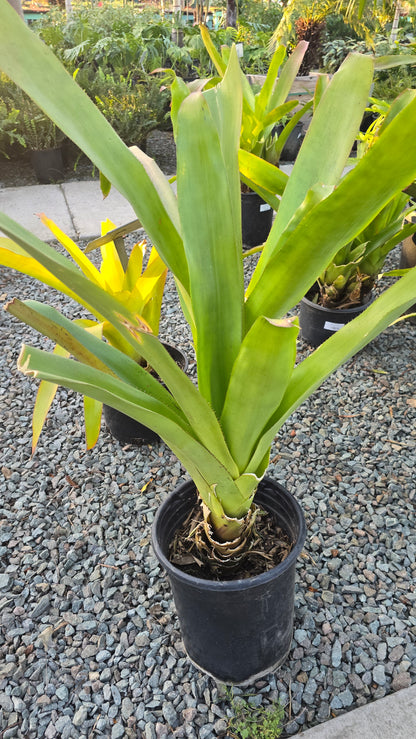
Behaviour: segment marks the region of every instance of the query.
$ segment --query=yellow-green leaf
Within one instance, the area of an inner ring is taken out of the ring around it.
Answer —
[[[100,286],[102,283],[99,272],[74,241],[68,236],[49,218],[44,213],[40,213],[39,217],[43,224],[53,233],[57,240],[61,243],[77,265],[78,265],[86,277]]]
[[[38,390],[35,403],[32,420],[32,454],[34,453],[42,430],[46,421],[46,418],[58,389],[58,385],[47,381],[41,381]],[[59,356],[68,357],[70,353],[58,345],[54,348],[53,353]]]
[[[107,291],[114,294],[122,290],[125,278],[125,273],[121,264],[119,255],[113,241],[111,241],[101,246],[101,251],[102,261],[100,271],[104,286]],[[115,224],[109,219],[101,223],[101,233],[103,236],[115,228]]]
[[[84,395],[84,408],[85,430],[87,450],[94,447],[98,439],[101,427],[102,406],[102,402]]]

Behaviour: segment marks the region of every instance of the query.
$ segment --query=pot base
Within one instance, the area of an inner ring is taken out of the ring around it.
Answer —
[[[236,682],[231,680],[223,681],[197,663],[188,653],[185,646],[185,651],[190,662],[195,667],[201,672],[207,675],[216,682],[237,687],[248,687],[259,680],[276,671],[286,660],[291,650],[291,646],[289,646],[287,652],[273,665],[263,670],[243,681]]]

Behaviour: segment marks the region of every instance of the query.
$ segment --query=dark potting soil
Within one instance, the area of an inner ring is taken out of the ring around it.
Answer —
[[[247,551],[240,554],[238,560],[225,564],[217,563],[214,570],[202,551],[198,548],[193,534],[196,528],[200,529],[203,518],[201,506],[198,502],[185,521],[176,533],[170,545],[168,557],[172,563],[184,572],[195,577],[219,581],[241,579],[246,579],[267,572],[285,560],[292,548],[293,543],[288,535],[280,526],[275,517],[261,508],[257,517],[249,543]],[[204,535],[205,543],[209,543]]]
[[[306,298],[314,304],[327,308],[330,310],[348,310],[371,302],[373,294],[372,292],[373,282],[364,289],[362,288],[359,293],[355,296],[350,295],[347,303],[345,298],[339,302],[333,303],[329,300],[324,300],[316,283],[306,294]]]

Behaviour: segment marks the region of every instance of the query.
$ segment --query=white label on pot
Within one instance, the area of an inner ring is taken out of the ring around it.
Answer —
[[[241,58],[243,57],[243,43],[239,42],[235,44],[235,46],[237,54],[238,57]]]
[[[336,323],[329,321],[325,321],[324,325],[324,329],[331,331],[337,331],[342,328],[345,324]]]
[[[260,205],[260,212],[262,212],[267,211],[271,209],[271,206],[269,204],[265,203]]]

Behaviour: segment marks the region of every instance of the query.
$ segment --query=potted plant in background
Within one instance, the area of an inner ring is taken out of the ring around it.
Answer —
[[[324,341],[363,311],[374,297],[373,289],[382,270],[387,255],[405,238],[409,238],[416,229],[416,225],[405,223],[406,216],[413,212],[416,206],[406,207],[409,197],[404,193],[398,193],[390,202],[356,238],[339,250],[332,261],[319,276],[315,284],[301,302],[299,316],[302,337],[309,343],[316,346]]]
[[[38,181],[42,184],[49,184],[61,180],[64,175],[64,166],[62,145],[64,140],[64,135],[55,124],[18,86],[11,84],[4,88],[6,91],[5,104],[8,111],[18,110],[15,121],[16,125],[16,132],[19,136],[19,143],[30,150],[31,162]]]
[[[243,74],[243,110],[240,143],[241,150],[259,157],[277,166],[283,150],[301,119],[312,106],[312,101],[308,102],[289,117],[290,113],[297,107],[300,101],[287,99],[308,46],[307,42],[301,42],[286,61],[286,49],[283,45],[278,47],[273,54],[266,77],[259,91],[255,92],[247,78]],[[268,236],[273,221],[273,207],[263,199],[262,194],[252,188],[253,183],[242,177],[241,198],[243,244],[250,247],[262,244]],[[224,77],[229,51],[229,47],[223,47],[221,56],[213,43],[207,28],[201,24],[201,33],[205,46],[220,77]],[[283,120],[286,125],[277,126]]]
[[[274,436],[290,415],[338,365],[364,346],[413,302],[416,291],[416,271],[404,275],[368,308],[366,319],[358,317],[295,367],[297,321],[286,317],[343,244],[350,242],[416,174],[416,143],[412,134],[416,117],[416,101],[409,102],[353,171],[334,188],[344,167],[366,105],[373,69],[371,58],[350,56],[322,95],[300,153],[305,165],[288,178],[275,220],[246,294],[244,288],[238,157],[243,99],[241,75],[234,48],[223,81],[212,89],[187,96],[177,115],[178,176],[176,197],[164,175],[144,153],[129,151],[55,58],[24,27],[7,3],[0,4],[0,64],[86,153],[110,182],[130,201],[159,254],[174,275],[184,312],[192,329],[197,359],[198,387],[180,370],[157,338],[118,300],[87,279],[73,264],[4,215],[0,215],[0,228],[28,254],[95,310],[156,370],[166,388],[144,372],[133,360],[44,304],[14,299],[7,310],[72,352],[73,360],[24,345],[18,367],[28,375],[58,383],[117,408],[159,432],[193,479],[169,495],[160,509],[154,528],[154,549],[170,576],[187,653],[203,670],[226,682],[245,682],[278,666],[291,647],[295,563],[306,533],[300,508],[291,494],[264,477]],[[169,547],[188,519],[187,541],[197,548],[197,575],[189,574],[170,561]],[[246,559],[281,536],[285,534],[278,565],[254,575]],[[266,164],[259,158],[257,171],[261,174]],[[195,515],[201,518],[195,527],[189,518]],[[17,45],[23,54],[12,54]]]
[[[341,248],[318,278],[315,284],[301,302],[299,316],[302,337],[310,344],[317,346],[348,322],[364,311],[374,296],[373,290],[381,273],[387,256],[400,242],[409,240],[416,229],[416,225],[408,221],[416,206],[410,201],[408,192],[398,192],[367,226],[350,242]],[[415,92],[408,90],[390,104],[370,98],[371,105],[368,111],[372,116],[372,121],[365,131],[358,133],[357,160],[352,160],[354,164],[362,158],[374,144],[378,137],[383,135],[390,123],[407,102],[415,98]]]
[[[9,109],[4,102],[0,99],[0,155],[8,159],[9,155],[8,152],[13,145],[16,144],[24,145],[24,140],[17,130],[17,119],[19,112],[15,109]]]
[[[162,301],[167,272],[166,267],[153,247],[145,264],[146,240],[136,243],[128,257],[124,244],[124,236],[140,227],[139,221],[135,221],[117,228],[108,220],[101,224],[102,236],[89,244],[85,252],[52,221],[41,213],[40,219],[47,226],[88,280],[119,300],[135,315],[139,316],[143,326],[154,334],[158,334]],[[123,443],[155,442],[159,439],[158,435],[144,425],[107,405],[84,397],[84,412],[87,449],[91,449],[97,441],[100,431],[102,409],[107,426],[114,437]],[[72,291],[64,286],[51,274],[42,269],[36,260],[27,256],[17,244],[10,240],[0,238],[0,263],[42,281],[52,287],[63,291],[70,297],[74,297]],[[103,321],[100,313],[92,307],[84,303],[96,319],[79,319],[74,322],[85,328],[99,338],[103,337],[112,345],[149,370],[142,358],[114,329],[108,321]],[[41,381],[36,399],[32,422],[33,430],[32,452],[34,452],[48,413],[58,388],[56,384]],[[164,345],[183,371],[188,367],[186,357],[174,346]],[[98,269],[85,255],[97,248],[101,248],[101,263]],[[69,356],[69,352],[58,344],[54,351],[60,356]]]
[[[400,256],[399,269],[408,269],[416,266],[416,237],[414,233],[405,237],[402,244]],[[411,314],[416,314],[416,302],[407,312]],[[411,221],[414,225],[414,231],[416,231],[416,217],[412,215]],[[409,319],[412,323],[416,323],[416,315],[411,315]]]
[[[101,247],[102,260],[109,262],[108,278],[112,283],[114,270],[110,264],[115,259],[117,272],[118,261],[122,269],[119,296],[125,294],[129,306],[141,319],[154,335],[158,336],[163,294],[167,273],[167,269],[154,248],[152,248],[145,269],[142,261],[146,251],[146,240],[134,245],[129,259],[126,252],[124,241],[125,236],[140,227],[140,222],[136,220],[128,224],[108,231],[106,226],[103,230],[103,235],[88,244],[85,254]],[[149,443],[160,441],[160,436],[143,424],[107,404],[103,404],[103,414],[108,429],[117,440],[124,444],[128,443],[139,445],[144,442]],[[185,372],[188,367],[188,359],[179,348],[164,342],[163,345],[180,368]],[[140,356],[135,356],[135,361],[141,363],[149,372],[153,371]],[[125,346],[126,352],[131,356],[131,348]],[[108,340],[112,343],[111,334]],[[133,152],[137,148],[132,147]]]

